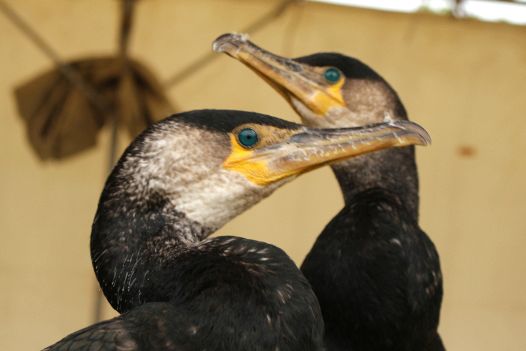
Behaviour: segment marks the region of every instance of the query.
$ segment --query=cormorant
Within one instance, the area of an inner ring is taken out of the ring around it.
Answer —
[[[131,143],[109,176],[102,193],[92,228],[91,251],[94,268],[102,289],[112,306],[124,314],[73,333],[45,350],[321,350],[323,323],[317,300],[307,281],[289,257],[281,249],[266,243],[230,236],[207,238],[210,234],[296,176],[327,163],[377,149],[412,144],[426,144],[428,136],[422,128],[409,122],[384,123],[366,128],[312,129],[265,115],[240,111],[200,110],[172,116],[150,127]]]
[[[300,268],[311,284],[319,300],[325,322],[327,347],[331,350],[445,350],[438,332],[439,317],[443,291],[439,257],[434,245],[418,224],[418,180],[413,147],[386,150],[333,164],[332,167],[344,196],[345,206],[330,222],[319,236]],[[406,111],[397,93],[378,73],[359,60],[336,53],[320,53],[294,59],[277,56],[255,45],[239,34],[226,34],[215,40],[213,49],[226,53],[247,65],[279,92],[301,117],[303,123],[311,127],[350,127],[390,120],[402,121],[408,119]]]

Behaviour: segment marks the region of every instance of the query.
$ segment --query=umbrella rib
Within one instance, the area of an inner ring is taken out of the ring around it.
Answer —
[[[192,62],[192,63],[182,69],[178,72],[174,74],[164,82],[165,88],[170,88],[184,80],[197,72],[220,56],[213,52],[208,52]],[[263,15],[240,31],[244,33],[254,34],[281,16],[291,4],[306,1],[304,0],[284,0],[277,5],[269,12]]]
[[[61,73],[85,95],[88,99],[101,113],[106,114],[113,118],[110,108],[105,101],[97,91],[97,90],[87,83],[80,73],[62,60],[56,51],[9,5],[5,1],[0,0],[0,10],[28,39],[56,65]]]

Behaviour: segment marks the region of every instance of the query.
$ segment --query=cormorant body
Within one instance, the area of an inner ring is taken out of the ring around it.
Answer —
[[[332,165],[345,200],[345,206],[324,229],[302,264],[301,269],[311,284],[319,300],[326,325],[326,338],[328,350],[377,350],[432,351],[445,350],[437,330],[443,292],[439,257],[434,244],[418,224],[418,177],[413,146],[403,148],[389,149]],[[355,115],[369,112],[368,120],[350,115],[340,115],[331,125],[340,127],[357,125],[356,121],[370,123],[387,118],[407,120],[407,113],[397,93],[379,74],[357,59],[333,53],[327,53],[298,58],[297,61],[312,66],[338,68],[350,82],[345,101]],[[327,126],[322,121],[315,126]],[[313,125],[306,117],[306,125]]]
[[[311,129],[261,114],[236,111],[202,110],[176,115],[152,126],[140,135],[127,149],[109,177],[102,193],[92,229],[91,248],[93,266],[102,289],[112,306],[122,314],[116,318],[96,324],[66,337],[47,350],[310,350],[320,350],[323,336],[323,322],[317,300],[308,282],[287,255],[277,247],[263,242],[230,236],[208,238],[214,231],[297,175],[331,161],[366,152],[376,141],[381,149],[385,140],[402,143],[404,138],[425,138],[420,129],[408,130],[408,124],[386,124],[370,128],[331,130]]]
[[[325,342],[328,350],[372,351],[376,350],[417,351],[445,350],[437,330],[443,291],[439,256],[432,241],[418,226],[418,180],[414,149],[411,147],[388,149],[331,164],[345,200],[345,206],[322,231],[300,268],[311,284],[319,300],[325,323]],[[214,50],[226,52],[258,73],[290,103],[305,124],[311,127],[351,127],[387,120],[407,120],[406,110],[394,89],[377,73],[359,60],[336,53],[323,53],[292,59],[277,56],[253,44],[243,36],[228,34],[215,39]]]

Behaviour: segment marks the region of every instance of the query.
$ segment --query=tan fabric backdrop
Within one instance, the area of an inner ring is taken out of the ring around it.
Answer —
[[[449,350],[526,350],[526,234],[526,165],[523,154],[526,149],[526,28],[421,14],[417,15],[394,14],[314,4],[291,9],[274,24],[253,37],[256,42],[278,53],[296,56],[324,50],[339,51],[359,57],[380,71],[397,89],[413,119],[425,125],[435,141],[431,147],[417,149],[421,181],[421,223],[440,250],[445,280],[445,296],[440,329]],[[50,66],[50,62],[0,15],[0,350],[32,350],[41,348],[90,322],[95,287],[88,249],[90,226],[103,180],[107,134],[102,134],[98,147],[62,163],[41,163],[31,152],[13,102],[12,88]],[[210,49],[211,41],[222,32],[238,30],[267,10],[277,1],[143,0],[139,5],[131,52],[154,68],[165,79]],[[343,204],[331,172],[325,168],[301,178],[223,228],[221,232],[268,241],[285,249],[299,264],[318,233]],[[113,51],[117,25],[117,1],[100,0],[10,1],[66,59]],[[297,120],[285,102],[248,70],[223,55],[199,73],[168,91],[183,110],[209,107],[253,110]]]

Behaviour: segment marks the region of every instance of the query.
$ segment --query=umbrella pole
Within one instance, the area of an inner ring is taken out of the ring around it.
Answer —
[[[121,16],[118,46],[118,52],[123,65],[122,78],[125,74],[129,74],[127,50],[133,22],[134,5],[136,0],[121,0]],[[118,133],[118,119],[116,114],[112,113],[109,117],[111,124],[110,139],[108,153],[106,177],[108,176],[112,170],[116,162],[117,155]],[[97,283],[93,318],[94,324],[102,319],[103,306],[104,296],[98,283]]]
[[[117,119],[115,115],[111,115],[111,124],[110,137],[108,149],[107,161],[106,176],[108,176],[112,170],[116,162],[117,155],[118,137],[118,123]],[[98,322],[102,319],[104,300],[104,296],[97,280],[95,282],[96,287],[95,294],[95,299],[92,319],[94,323]]]

